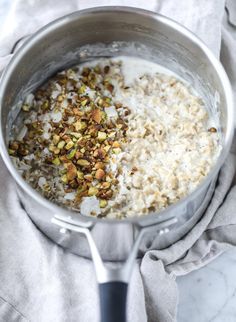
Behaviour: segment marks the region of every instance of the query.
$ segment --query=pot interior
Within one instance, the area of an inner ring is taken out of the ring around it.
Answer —
[[[217,166],[219,168],[223,161],[225,151],[225,147],[228,143],[230,134],[227,95],[222,78],[214,60],[197,39],[177,24],[163,17],[142,10],[105,8],[78,12],[60,19],[50,24],[34,35],[18,52],[9,67],[2,86],[2,96],[1,117],[3,136],[7,146],[9,132],[18,115],[20,108],[18,103],[29,93],[33,91],[55,73],[70,66],[83,62],[101,57],[111,57],[121,55],[140,57],[159,64],[173,71],[189,83],[204,100],[210,113],[214,118],[221,136],[221,143],[223,147],[220,157],[221,160]],[[203,185],[208,186],[212,178],[208,178]],[[195,200],[195,208],[199,206]]]

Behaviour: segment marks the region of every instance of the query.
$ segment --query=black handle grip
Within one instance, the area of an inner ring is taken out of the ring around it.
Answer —
[[[123,282],[109,282],[107,283],[103,283],[99,284],[100,301],[101,315],[101,322],[126,322],[126,306],[127,292],[128,284]]]

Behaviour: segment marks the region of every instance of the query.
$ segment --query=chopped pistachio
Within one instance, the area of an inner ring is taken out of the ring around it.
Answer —
[[[68,150],[70,149],[74,146],[74,142],[71,140],[66,144],[65,149]]]
[[[9,147],[8,151],[9,155],[13,155],[11,156],[16,155],[16,150],[10,149]]]
[[[77,191],[77,196],[81,196],[85,191],[85,187],[83,186],[81,187],[79,187]]]
[[[49,101],[47,100],[43,102],[42,107],[43,110],[47,110],[49,107]]]
[[[97,102],[98,105],[101,106],[102,106],[104,101],[103,100],[101,97]]]
[[[74,189],[77,188],[78,188],[78,184],[77,180],[73,179],[73,180],[69,182],[69,186]]]
[[[66,142],[62,140],[58,143],[57,147],[60,149],[63,149],[64,145],[65,147]]]
[[[121,151],[121,149],[119,148],[113,148],[113,152],[116,154],[119,154]]]
[[[49,150],[49,151],[53,152],[55,147],[53,144],[50,144],[48,148]]]
[[[77,173],[77,177],[80,181],[81,180],[85,177],[84,176],[83,172],[82,172],[78,170]]]
[[[106,207],[108,203],[107,200],[101,199],[99,203],[100,208],[105,208]]]
[[[77,164],[83,167],[87,167],[91,165],[90,164],[89,161],[88,161],[84,159],[78,159],[77,162]]]
[[[53,134],[53,144],[56,145],[57,145],[60,139],[60,136],[55,134],[54,136]]]
[[[78,121],[73,124],[75,128],[76,131],[80,131],[83,130],[87,128],[87,124],[86,123],[81,121]]]
[[[112,178],[108,176],[106,176],[106,182],[112,182]]]
[[[112,99],[110,97],[106,97],[105,100],[105,102],[111,104]]]
[[[103,169],[98,169],[95,174],[95,178],[98,180],[100,180],[104,177],[105,173]]]
[[[92,118],[95,122],[99,124],[100,123],[102,118],[102,114],[100,110],[98,109],[94,109],[96,110],[93,110],[91,114]]]
[[[67,175],[65,174],[61,177],[61,181],[66,184],[68,183]]]
[[[84,179],[91,182],[93,181],[93,176],[90,174],[86,174],[85,176],[84,174]]]
[[[53,159],[52,162],[54,165],[60,165],[60,159],[57,157]]]
[[[91,186],[88,191],[88,195],[91,196],[96,195],[98,193],[98,189],[96,188],[97,187]]]
[[[109,163],[112,156],[110,150],[119,149],[124,131],[124,126],[127,126],[121,114],[118,119],[123,122],[118,122],[115,120],[108,120],[108,115],[105,110],[108,106],[115,105],[112,95],[114,88],[109,74],[110,66],[101,67],[100,64],[92,68],[83,67],[79,70],[71,69],[58,74],[46,88],[39,89],[36,94],[34,103],[37,108],[31,113],[39,112],[37,116],[41,115],[45,115],[47,120],[47,113],[50,113],[50,103],[52,99],[54,110],[62,114],[61,120],[57,122],[49,121],[50,127],[49,131],[50,139],[45,139],[41,134],[45,133],[44,128],[45,123],[44,118],[39,122],[37,117],[29,126],[25,143],[18,142],[9,144],[9,154],[16,156],[25,156],[32,150],[32,141],[36,142],[34,156],[40,158],[43,149],[48,149],[51,153],[45,157],[47,164],[54,164],[57,168],[65,193],[73,192],[77,188],[76,200],[66,201],[66,204],[75,207],[80,203],[83,197],[98,195],[101,208],[106,207],[108,199],[112,198],[114,184],[116,184],[112,173],[106,173],[109,168]],[[56,98],[51,96],[56,86],[60,90]],[[30,111],[31,105],[25,102],[25,112]],[[93,91],[93,96],[86,94],[87,89]],[[52,193],[50,184],[46,193]],[[65,166],[63,170],[59,167],[61,165]],[[61,91],[59,88],[56,84],[60,85]],[[64,105],[65,98],[67,103]],[[95,180],[96,186],[93,186]],[[76,75],[80,75],[79,79]]]
[[[17,141],[13,141],[15,142],[11,142],[9,145],[9,148],[13,150],[18,150],[19,146],[19,143]]]
[[[104,149],[100,148],[95,150],[93,155],[95,156],[93,157],[99,157],[100,159],[104,159],[105,155],[106,155],[106,151]]]
[[[111,147],[108,145],[104,147],[104,149],[107,153],[109,151]]]
[[[98,140],[100,141],[104,141],[106,139],[107,135],[105,132],[103,132],[99,131],[98,134]]]
[[[101,119],[102,121],[106,121],[108,118],[107,113],[105,112],[101,112]]]
[[[102,73],[101,72],[101,69],[99,65],[96,65],[94,69],[94,71],[98,74]]]
[[[32,125],[33,128],[36,129],[40,126],[40,123],[38,122],[33,122]]]
[[[83,99],[85,100],[81,101],[81,105],[84,106],[87,104],[88,100],[89,99]]]
[[[56,147],[55,147],[53,151],[54,154],[59,154],[60,153],[60,149]]]
[[[79,94],[81,94],[85,93],[86,89],[86,85],[85,84],[81,85],[81,86],[78,91]]]
[[[76,167],[73,163],[69,163],[66,167],[67,167],[67,175],[66,173],[68,181],[70,181],[76,178],[77,176],[77,171]]]
[[[30,108],[30,105],[28,104],[23,104],[22,106],[22,110],[25,112],[29,112]]]
[[[70,159],[74,158],[76,151],[76,149],[74,149],[70,150],[67,154],[67,158]]]
[[[97,162],[95,165],[95,169],[104,169],[105,166],[103,162]]]
[[[116,133],[117,132],[110,132],[108,136],[110,138],[115,137]]]
[[[120,144],[118,141],[114,141],[116,142],[113,142],[112,147],[115,148],[120,148],[121,145]]]
[[[59,102],[62,102],[63,101],[63,97],[64,96],[60,95],[57,97],[57,101]]]
[[[109,189],[111,185],[111,183],[109,182],[103,182],[102,184],[102,188],[105,189]]]
[[[78,140],[74,137],[73,136],[72,140],[75,144],[77,141]]]
[[[72,135],[77,139],[79,139],[81,137],[81,133],[75,132],[71,132],[71,136]]]

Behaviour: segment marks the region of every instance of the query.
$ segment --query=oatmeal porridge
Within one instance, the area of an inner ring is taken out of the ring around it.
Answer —
[[[215,162],[221,149],[218,131],[209,115],[202,99],[195,93],[191,87],[171,72],[144,60],[125,57],[103,59],[77,66],[60,72],[37,90],[27,96],[21,107],[21,121],[13,127],[9,144],[9,152],[16,167],[26,181],[48,199],[55,203],[80,212],[84,215],[112,218],[121,218],[144,215],[154,211],[160,211],[192,192],[208,174]]]

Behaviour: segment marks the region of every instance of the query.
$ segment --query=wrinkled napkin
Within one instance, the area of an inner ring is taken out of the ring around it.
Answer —
[[[55,244],[38,230],[22,208],[15,189],[15,183],[0,159],[0,316],[0,322],[24,322],[28,321],[39,322],[91,322],[99,321],[98,291],[92,261],[71,254]],[[178,295],[176,276],[184,275],[207,264],[223,252],[236,244],[236,186],[234,181],[236,143],[230,155],[221,170],[213,197],[203,217],[185,237],[166,249],[148,251],[142,259],[136,262],[130,284],[128,298],[128,321],[137,322],[176,322]],[[4,20],[0,33],[0,68],[2,69],[6,64],[14,44],[19,38],[33,32],[46,23],[60,16],[78,9],[100,5],[127,5],[141,7],[161,13],[178,21],[200,36],[222,61],[231,79],[235,91],[236,88],[236,71],[231,67],[236,65],[236,57],[232,54],[236,52],[235,22],[234,1],[227,1],[226,10],[224,0],[180,0],[176,2],[171,0],[129,1],[66,1],[58,0],[56,4],[52,1],[27,1],[13,1],[8,15]]]

